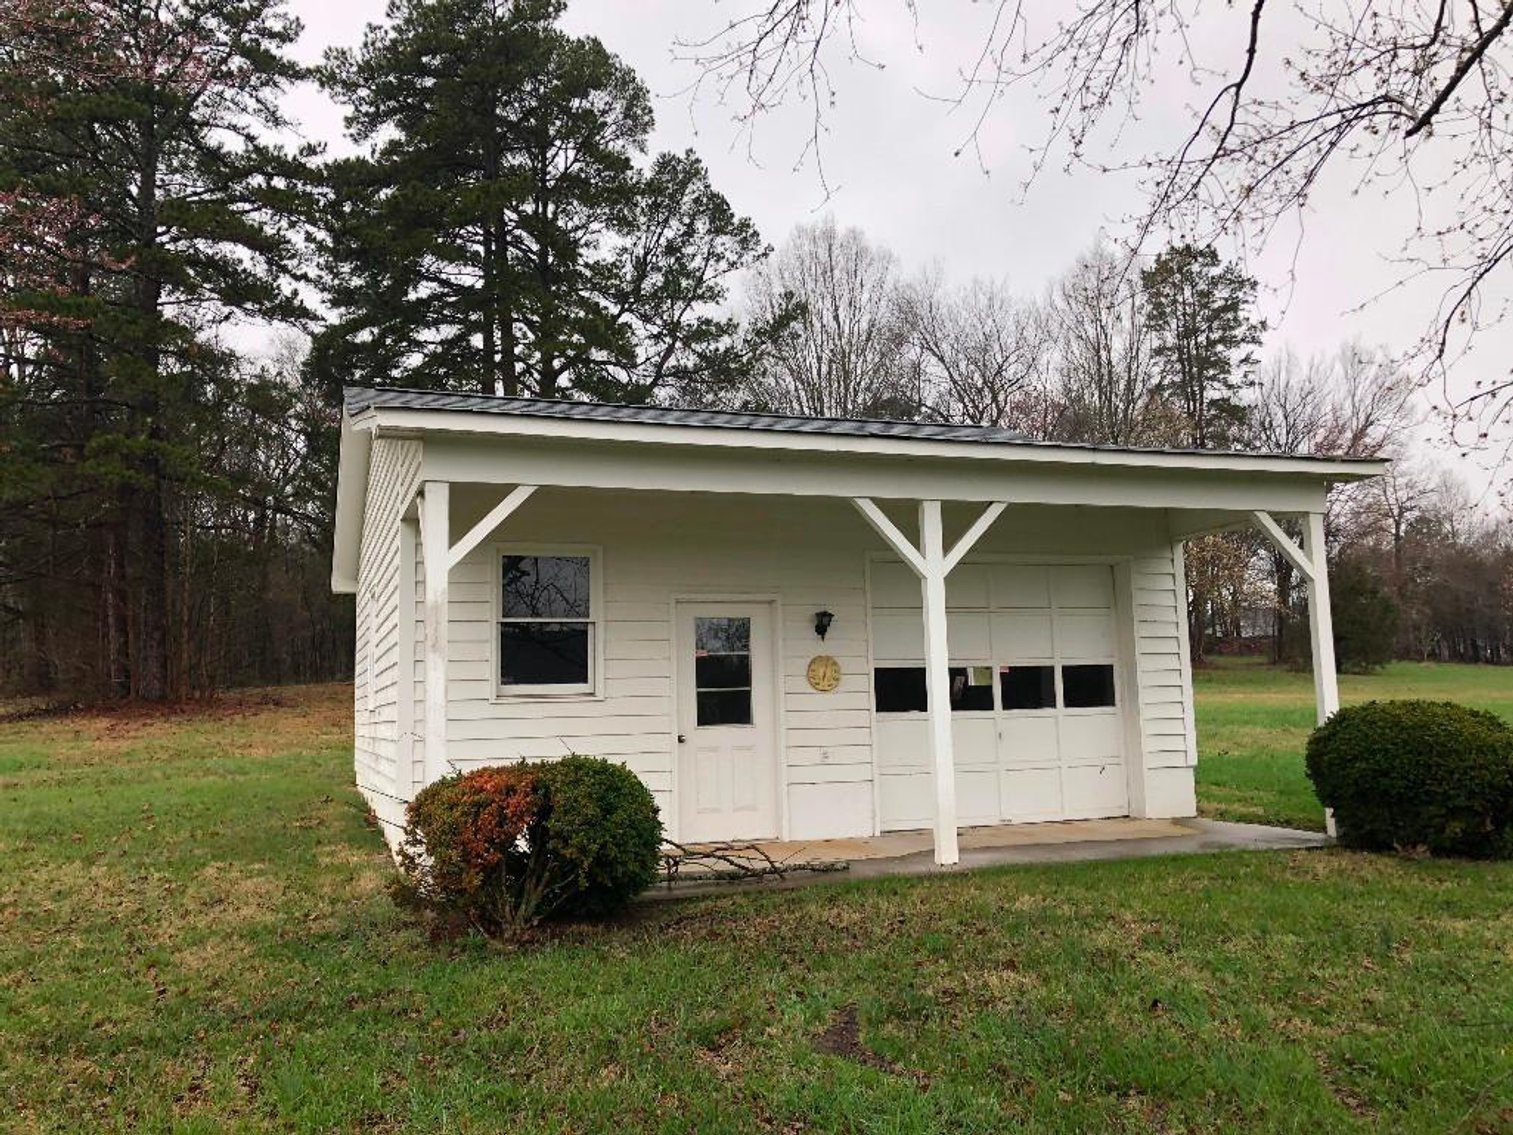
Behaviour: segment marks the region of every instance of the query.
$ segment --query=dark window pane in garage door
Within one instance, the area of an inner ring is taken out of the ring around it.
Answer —
[[[922,712],[927,709],[927,701],[925,671],[923,667],[877,667],[874,672],[874,690],[875,708],[880,713]]]
[[[1115,705],[1114,673],[1113,666],[1108,664],[1092,665],[1066,665],[1062,667],[1062,677],[1064,705],[1068,708],[1110,707]]]
[[[1055,708],[1054,667],[1046,665],[1000,666],[1000,681],[1003,710],[1027,710]]]
[[[954,711],[990,711],[994,708],[990,667],[950,667],[949,672],[950,678],[951,706]]]

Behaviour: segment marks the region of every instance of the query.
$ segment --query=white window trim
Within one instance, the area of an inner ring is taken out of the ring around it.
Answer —
[[[603,700],[605,626],[603,588],[603,555],[601,546],[584,544],[553,544],[498,542],[489,545],[491,557],[490,650],[491,678],[494,702],[546,701],[586,701]],[[501,652],[499,628],[504,617],[502,611],[503,557],[508,556],[572,556],[589,558],[590,576],[590,612],[587,620],[570,619],[549,621],[585,622],[590,623],[589,683],[571,686],[546,684],[504,686],[501,681]]]

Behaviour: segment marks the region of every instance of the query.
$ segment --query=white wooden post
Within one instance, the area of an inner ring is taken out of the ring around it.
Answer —
[[[991,502],[949,551],[945,550],[940,500],[919,501],[920,548],[916,548],[871,499],[857,497],[852,500],[865,519],[921,579],[926,657],[926,674],[933,775],[936,802],[934,832],[936,865],[951,866],[959,861],[950,689],[945,580],[1007,507],[1007,502]]]
[[[425,628],[424,659],[425,691],[424,752],[427,783],[447,773],[447,690],[449,555],[449,483],[442,481],[426,481],[421,509],[421,540],[425,571],[424,582]]]
[[[1309,512],[1305,518],[1303,548],[1312,570],[1307,576],[1307,587],[1312,659],[1316,698],[1316,716],[1318,724],[1324,724],[1339,708],[1339,696],[1332,626],[1332,616],[1325,543],[1324,516],[1322,512]],[[1326,809],[1326,832],[1332,837],[1337,834],[1332,809]]]
[[[935,858],[938,865],[954,865],[959,861],[955,772],[950,697],[949,656],[945,584],[947,573],[940,500],[924,500],[919,503],[920,549],[925,568],[921,578],[924,624],[926,674],[935,802],[934,823]]]

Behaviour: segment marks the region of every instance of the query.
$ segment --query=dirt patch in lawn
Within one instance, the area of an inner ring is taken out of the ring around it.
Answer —
[[[918,1070],[905,1067],[873,1051],[862,1041],[857,1006],[849,1003],[836,1012],[830,1024],[815,1041],[816,1050],[827,1055],[843,1058],[912,1081],[922,1088],[928,1088],[930,1081],[926,1074]]]

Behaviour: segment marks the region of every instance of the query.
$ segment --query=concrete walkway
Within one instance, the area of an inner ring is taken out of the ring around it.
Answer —
[[[899,832],[868,838],[815,841],[764,841],[754,846],[778,863],[846,864],[845,870],[797,871],[790,875],[735,882],[702,880],[695,865],[687,865],[674,887],[660,886],[647,894],[664,896],[723,892],[735,887],[791,887],[826,881],[893,876],[917,876],[1015,864],[1078,862],[1238,850],[1290,850],[1328,846],[1330,841],[1321,833],[1258,825],[1199,819],[1153,820],[1123,819],[992,826],[960,830],[960,863],[952,868],[935,865],[930,831]]]

